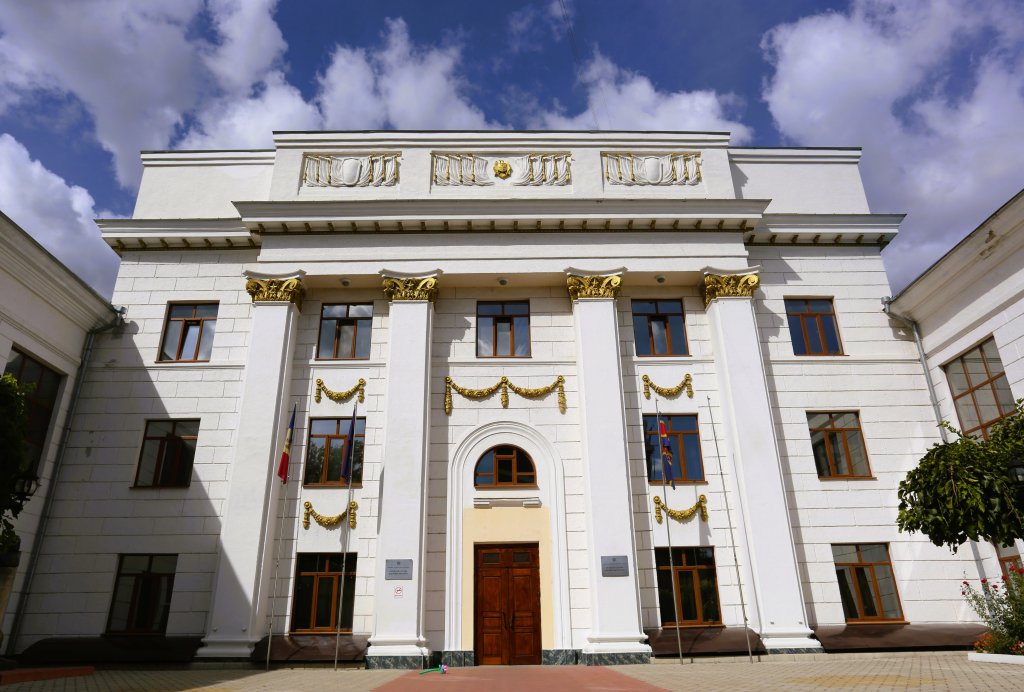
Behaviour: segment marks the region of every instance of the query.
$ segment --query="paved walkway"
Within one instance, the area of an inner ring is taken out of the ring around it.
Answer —
[[[482,667],[451,670],[449,674],[348,669],[294,668],[265,672],[245,670],[100,670],[92,676],[16,684],[0,687],[0,692],[233,692],[326,692],[330,690],[400,692],[407,690],[466,692],[483,689],[487,692],[512,692],[595,690],[605,692],[624,690],[643,692],[660,689],[693,692],[760,690],[812,691],[863,690],[910,690],[924,692],[934,690],[1024,690],[1024,666],[967,662],[966,652],[951,653],[867,655],[812,655],[785,657],[750,664],[742,660],[688,663],[662,662],[647,666],[591,667]]]

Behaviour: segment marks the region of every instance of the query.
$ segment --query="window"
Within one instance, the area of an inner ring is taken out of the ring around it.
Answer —
[[[348,455],[347,441],[352,418],[335,419],[311,419],[304,478],[304,485],[326,485],[345,486],[348,469],[344,468]],[[354,438],[352,480],[353,487],[361,484],[365,431],[365,418],[356,418]]]
[[[149,555],[127,554],[120,556],[117,576],[107,629],[110,634],[163,634],[166,630],[176,568],[177,555]]]
[[[169,304],[159,361],[200,362],[209,361],[216,328],[218,304]]]
[[[317,354],[318,359],[369,359],[372,326],[373,304],[331,304],[322,306]]]
[[[831,546],[833,554],[844,614],[847,622],[890,620],[902,620],[902,613],[897,589],[886,544],[843,544]]]
[[[662,414],[661,419],[665,425],[667,436],[665,443],[669,451],[664,453],[664,465],[668,472],[670,478],[678,482],[695,482],[704,481],[704,475],[699,435],[696,415],[672,415]],[[643,421],[648,477],[651,484],[661,484],[665,482],[660,450],[657,415],[643,415]]]
[[[25,398],[28,418],[27,425],[28,429],[26,439],[31,464],[30,469],[31,475],[37,475],[59,388],[61,375],[21,351],[13,349],[5,369],[5,374],[11,374],[22,386],[31,388]]]
[[[720,625],[721,621],[714,551],[712,547],[699,547],[679,548],[673,547],[671,556],[674,567],[670,565],[669,548],[655,548],[658,591],[662,627],[672,627]],[[673,572],[678,590],[678,600],[673,591]]]
[[[521,486],[536,487],[537,483],[535,467],[529,455],[523,450],[511,445],[502,445],[491,449],[481,456],[476,465],[474,473],[474,482],[476,487],[495,486]]]
[[[477,357],[530,357],[530,332],[529,301],[495,303],[491,302],[481,302],[477,304]]]
[[[636,356],[688,356],[688,352],[682,300],[632,300],[632,315]]]
[[[185,421],[147,421],[135,485],[137,487],[189,487],[197,443],[200,420],[187,420]]]
[[[785,299],[788,322],[795,355],[843,355],[832,299]]]
[[[965,434],[979,434],[987,440],[990,427],[997,421],[1014,413],[1015,409],[1014,399],[993,338],[989,339],[948,364],[945,369],[959,420]]]
[[[866,450],[860,426],[859,417],[856,412],[822,412],[820,413],[807,413],[807,417],[815,463],[819,477],[827,478],[871,477]]]
[[[1000,556],[999,559],[1001,570],[1003,577],[1008,580],[1010,578],[1011,570],[1017,570],[1022,568],[1022,561],[1020,555],[1011,555],[1007,556]]]
[[[352,627],[357,554],[353,553],[298,553],[291,625],[291,632],[333,632],[339,629],[339,618],[341,632],[352,632]],[[339,614],[339,595],[341,603]]]

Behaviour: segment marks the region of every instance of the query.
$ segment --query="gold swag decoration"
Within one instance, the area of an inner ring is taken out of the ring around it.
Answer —
[[[600,275],[585,276],[569,275],[567,279],[567,289],[572,300],[591,298],[615,298],[620,290],[622,282],[621,276],[617,275],[604,276]]]
[[[250,294],[253,303],[281,301],[292,302],[300,309],[305,293],[304,286],[299,278],[279,279],[261,279],[249,278],[246,283],[246,291]]]
[[[689,398],[693,398],[692,378],[690,374],[686,374],[683,379],[678,385],[668,388],[659,386],[652,381],[648,375],[644,374],[642,378],[643,382],[643,389],[644,397],[649,400],[651,397],[651,390],[663,397],[673,397],[678,395],[685,389]]]
[[[501,389],[501,402],[503,408],[507,408],[509,401],[508,391],[510,390],[520,396],[527,398],[539,398],[557,389],[559,411],[564,414],[566,410],[566,400],[564,388],[565,377],[559,374],[555,381],[547,386],[535,388],[525,388],[514,385],[507,377],[503,376],[495,385],[480,389],[471,389],[462,387],[456,384],[450,376],[446,377],[444,405],[446,414],[450,415],[453,407],[452,396],[452,390],[467,398],[474,399],[485,399]]]
[[[305,530],[309,529],[311,516],[319,525],[325,528],[332,528],[339,525],[346,516],[348,516],[349,529],[355,529],[357,524],[356,511],[358,508],[358,503],[354,501],[350,502],[348,510],[338,515],[328,516],[322,515],[314,510],[311,502],[307,501],[304,504],[303,518],[302,523]]]
[[[423,300],[432,301],[436,298],[438,291],[438,281],[436,277],[416,278],[400,278],[384,277],[383,282],[383,291],[391,301],[419,301]]]
[[[726,275],[722,276],[709,274],[704,277],[703,293],[706,308],[716,297],[752,297],[754,292],[759,286],[760,281],[758,275],[754,274],[736,275]]]
[[[654,513],[656,522],[661,525],[663,519],[662,515],[663,511],[671,518],[679,522],[685,521],[693,517],[699,511],[701,520],[707,522],[708,518],[707,505],[707,500],[705,495],[701,494],[694,505],[684,510],[673,510],[668,508],[658,495],[653,498],[655,509]]]
[[[334,402],[341,402],[346,400],[358,393],[358,402],[363,404],[364,400],[366,382],[364,378],[360,378],[355,386],[348,390],[337,392],[327,388],[323,380],[318,378],[316,381],[315,402],[321,403],[321,392]]]

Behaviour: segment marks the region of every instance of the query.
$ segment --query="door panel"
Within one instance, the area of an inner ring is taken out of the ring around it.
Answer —
[[[537,544],[503,546],[476,546],[475,627],[476,657],[478,665],[537,665],[541,659],[539,553]]]

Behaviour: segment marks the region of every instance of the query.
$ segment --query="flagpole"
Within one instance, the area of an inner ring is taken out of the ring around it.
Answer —
[[[662,499],[665,510],[665,521],[673,595],[674,612],[676,620],[675,630],[679,663],[683,664],[679,615],[679,596],[678,581],[674,566],[673,549],[670,526],[672,518],[668,515],[667,494],[667,488],[669,481],[664,463],[663,442],[661,429],[662,421],[660,414],[659,399],[655,394],[656,416],[656,432],[658,439],[658,452],[662,475]]]
[[[285,513],[280,511],[280,499],[276,507],[280,517],[279,528],[276,538],[277,543],[275,561],[274,576],[271,595],[271,610],[268,628],[268,637],[266,663],[266,670],[269,671],[273,632],[273,624],[276,613],[277,590],[279,582],[279,571],[284,518]],[[286,435],[285,446],[283,453],[290,454],[291,437],[293,433],[295,416],[297,405],[293,405],[293,412]],[[285,467],[285,476],[282,480],[283,485],[282,492],[282,500],[287,498],[288,479],[290,475],[290,464]],[[267,529],[269,529],[270,519],[268,511]]]
[[[346,464],[344,468],[347,472],[348,495],[345,512],[349,513],[347,517],[348,521],[342,523],[348,526],[341,527],[344,534],[341,582],[339,586],[339,603],[336,621],[336,637],[334,657],[334,670],[337,671],[339,655],[342,611],[344,606],[344,593],[347,574],[347,557],[351,542],[351,524],[352,520],[351,509],[353,490],[355,440],[358,402],[353,405],[352,423],[346,450]]]
[[[736,547],[736,543],[728,496],[730,491],[726,486],[723,466],[721,458],[711,403],[710,396],[706,394],[709,411],[709,418],[711,422],[714,442],[722,484],[723,495],[730,535],[730,539],[736,574],[738,591],[739,595],[749,662],[753,664],[752,652],[749,635],[749,627],[743,594],[742,583]]]

